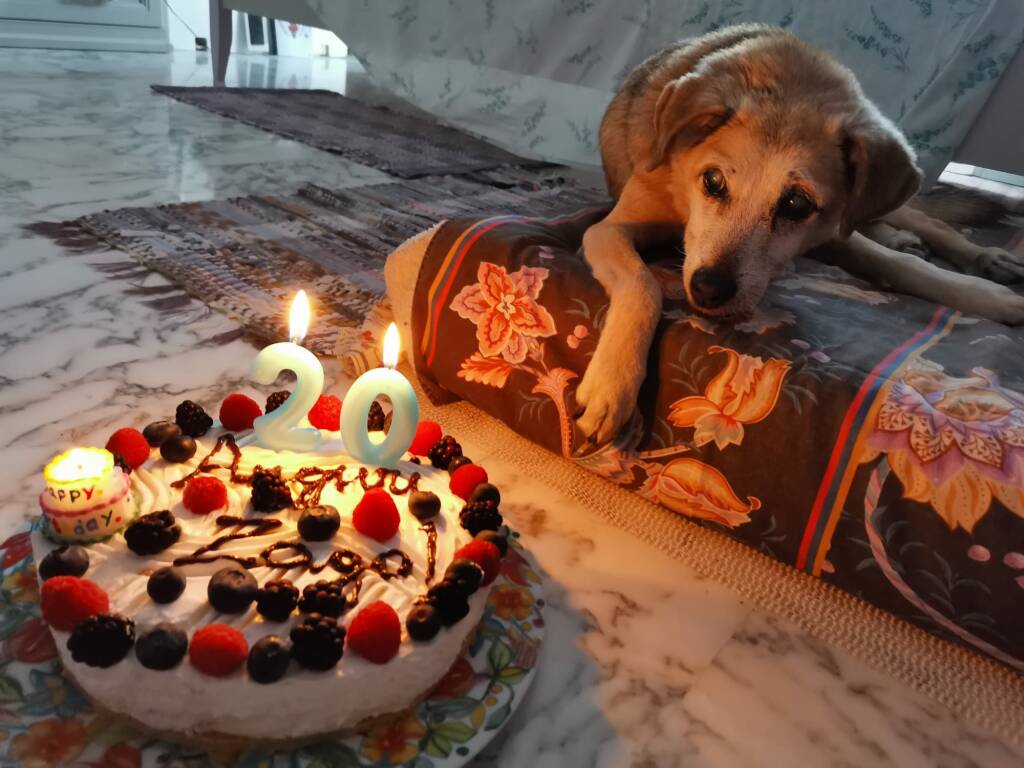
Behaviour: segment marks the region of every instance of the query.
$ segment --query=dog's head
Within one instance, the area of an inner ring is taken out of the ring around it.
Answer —
[[[692,306],[709,315],[749,314],[761,299],[771,279],[792,259],[836,236],[847,236],[853,228],[899,207],[919,188],[921,176],[907,142],[864,96],[851,74],[821,53],[788,37],[765,45],[754,42],[707,57],[692,73],[667,83],[657,99],[647,171],[668,167],[667,182],[675,207],[685,221],[683,281]]]

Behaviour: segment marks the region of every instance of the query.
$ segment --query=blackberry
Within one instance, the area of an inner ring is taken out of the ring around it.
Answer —
[[[343,655],[345,629],[339,626],[335,620],[313,612],[289,632],[292,643],[292,656],[301,667],[312,670],[324,671],[333,668]]]
[[[468,600],[461,586],[450,579],[446,579],[428,589],[426,598],[428,603],[436,609],[442,622],[446,626],[452,626],[468,614],[469,610]]]
[[[453,458],[449,463],[447,469],[448,473],[454,473],[459,468],[468,464],[472,464],[473,462],[469,457],[462,455]]]
[[[385,428],[386,417],[382,407],[379,402],[373,401],[370,407],[367,419],[367,427],[368,431],[383,431]]]
[[[497,531],[503,523],[503,518],[496,502],[488,500],[467,503],[460,512],[459,518],[461,526],[474,536],[485,530]]]
[[[275,635],[269,635],[260,639],[252,646],[247,659],[247,668],[250,678],[255,682],[262,684],[268,684],[276,681],[283,677],[287,670],[291,659],[291,654],[288,647],[283,639]]]
[[[256,609],[266,619],[279,622],[286,621],[297,605],[299,595],[299,591],[290,580],[269,580],[259,589],[256,599]]]
[[[184,434],[194,438],[203,436],[207,433],[213,424],[213,420],[200,405],[190,400],[185,400],[176,407],[175,421]]]
[[[462,455],[462,447],[452,435],[446,435],[432,447],[427,454],[434,468],[447,469],[452,459]]]
[[[113,454],[114,465],[120,468],[126,475],[132,473],[132,468],[120,453],[114,452]]]
[[[265,405],[265,413],[269,413],[279,408],[287,400],[291,393],[286,390],[281,390],[273,393],[267,397]]]
[[[252,489],[252,505],[255,510],[261,512],[271,512],[294,506],[289,488],[282,476],[280,467],[265,469],[257,464],[253,472],[251,481]]]
[[[87,618],[76,625],[67,642],[67,646],[75,661],[96,667],[106,668],[122,660],[135,642],[135,626],[132,620],[116,614],[104,613]]]
[[[343,591],[343,584],[339,581],[318,580],[312,584],[307,585],[303,590],[302,597],[299,601],[298,606],[301,612],[311,614],[320,614],[335,618],[339,617],[347,607],[347,601]]]
[[[163,551],[178,541],[181,534],[181,526],[177,523],[173,514],[168,510],[150,512],[138,518],[129,525],[124,531],[124,537],[128,547],[131,551],[140,556],[153,555]]]
[[[44,581],[55,576],[83,576],[88,569],[90,561],[87,550],[81,546],[64,544],[50,552],[40,561],[38,568],[39,577]]]

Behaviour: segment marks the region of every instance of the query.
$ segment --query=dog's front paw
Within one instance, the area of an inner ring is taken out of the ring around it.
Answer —
[[[1005,287],[998,286],[999,290],[993,297],[986,311],[981,314],[988,318],[1009,325],[1017,326],[1024,325],[1024,297]]]
[[[599,361],[595,355],[575,393],[579,416],[576,423],[588,443],[601,444],[609,442],[629,419],[636,405],[639,382],[634,383],[630,377],[622,375],[621,371],[610,370],[595,364]]]
[[[1024,257],[1017,255],[996,247],[987,247],[979,251],[974,262],[974,273],[989,280],[1002,284],[1011,284],[1024,282]]]

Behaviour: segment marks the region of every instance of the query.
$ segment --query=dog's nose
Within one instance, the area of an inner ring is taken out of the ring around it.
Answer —
[[[690,285],[690,291],[693,301],[700,307],[706,309],[713,309],[722,306],[735,296],[737,289],[737,284],[731,270],[723,267],[702,267],[695,271],[691,278]]]

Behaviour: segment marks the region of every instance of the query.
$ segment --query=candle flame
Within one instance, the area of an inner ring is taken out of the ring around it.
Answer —
[[[400,343],[398,330],[396,325],[393,321],[389,326],[385,334],[383,346],[383,356],[382,354],[383,365],[389,368],[395,368],[398,362]]]
[[[306,294],[304,290],[299,290],[292,303],[290,313],[290,319],[289,336],[292,343],[300,344],[304,338],[308,330],[310,318],[310,305]]]
[[[44,474],[48,481],[56,483],[63,483],[90,480],[98,480],[113,470],[113,455],[107,450],[95,448],[73,448],[57,456],[45,467]]]

